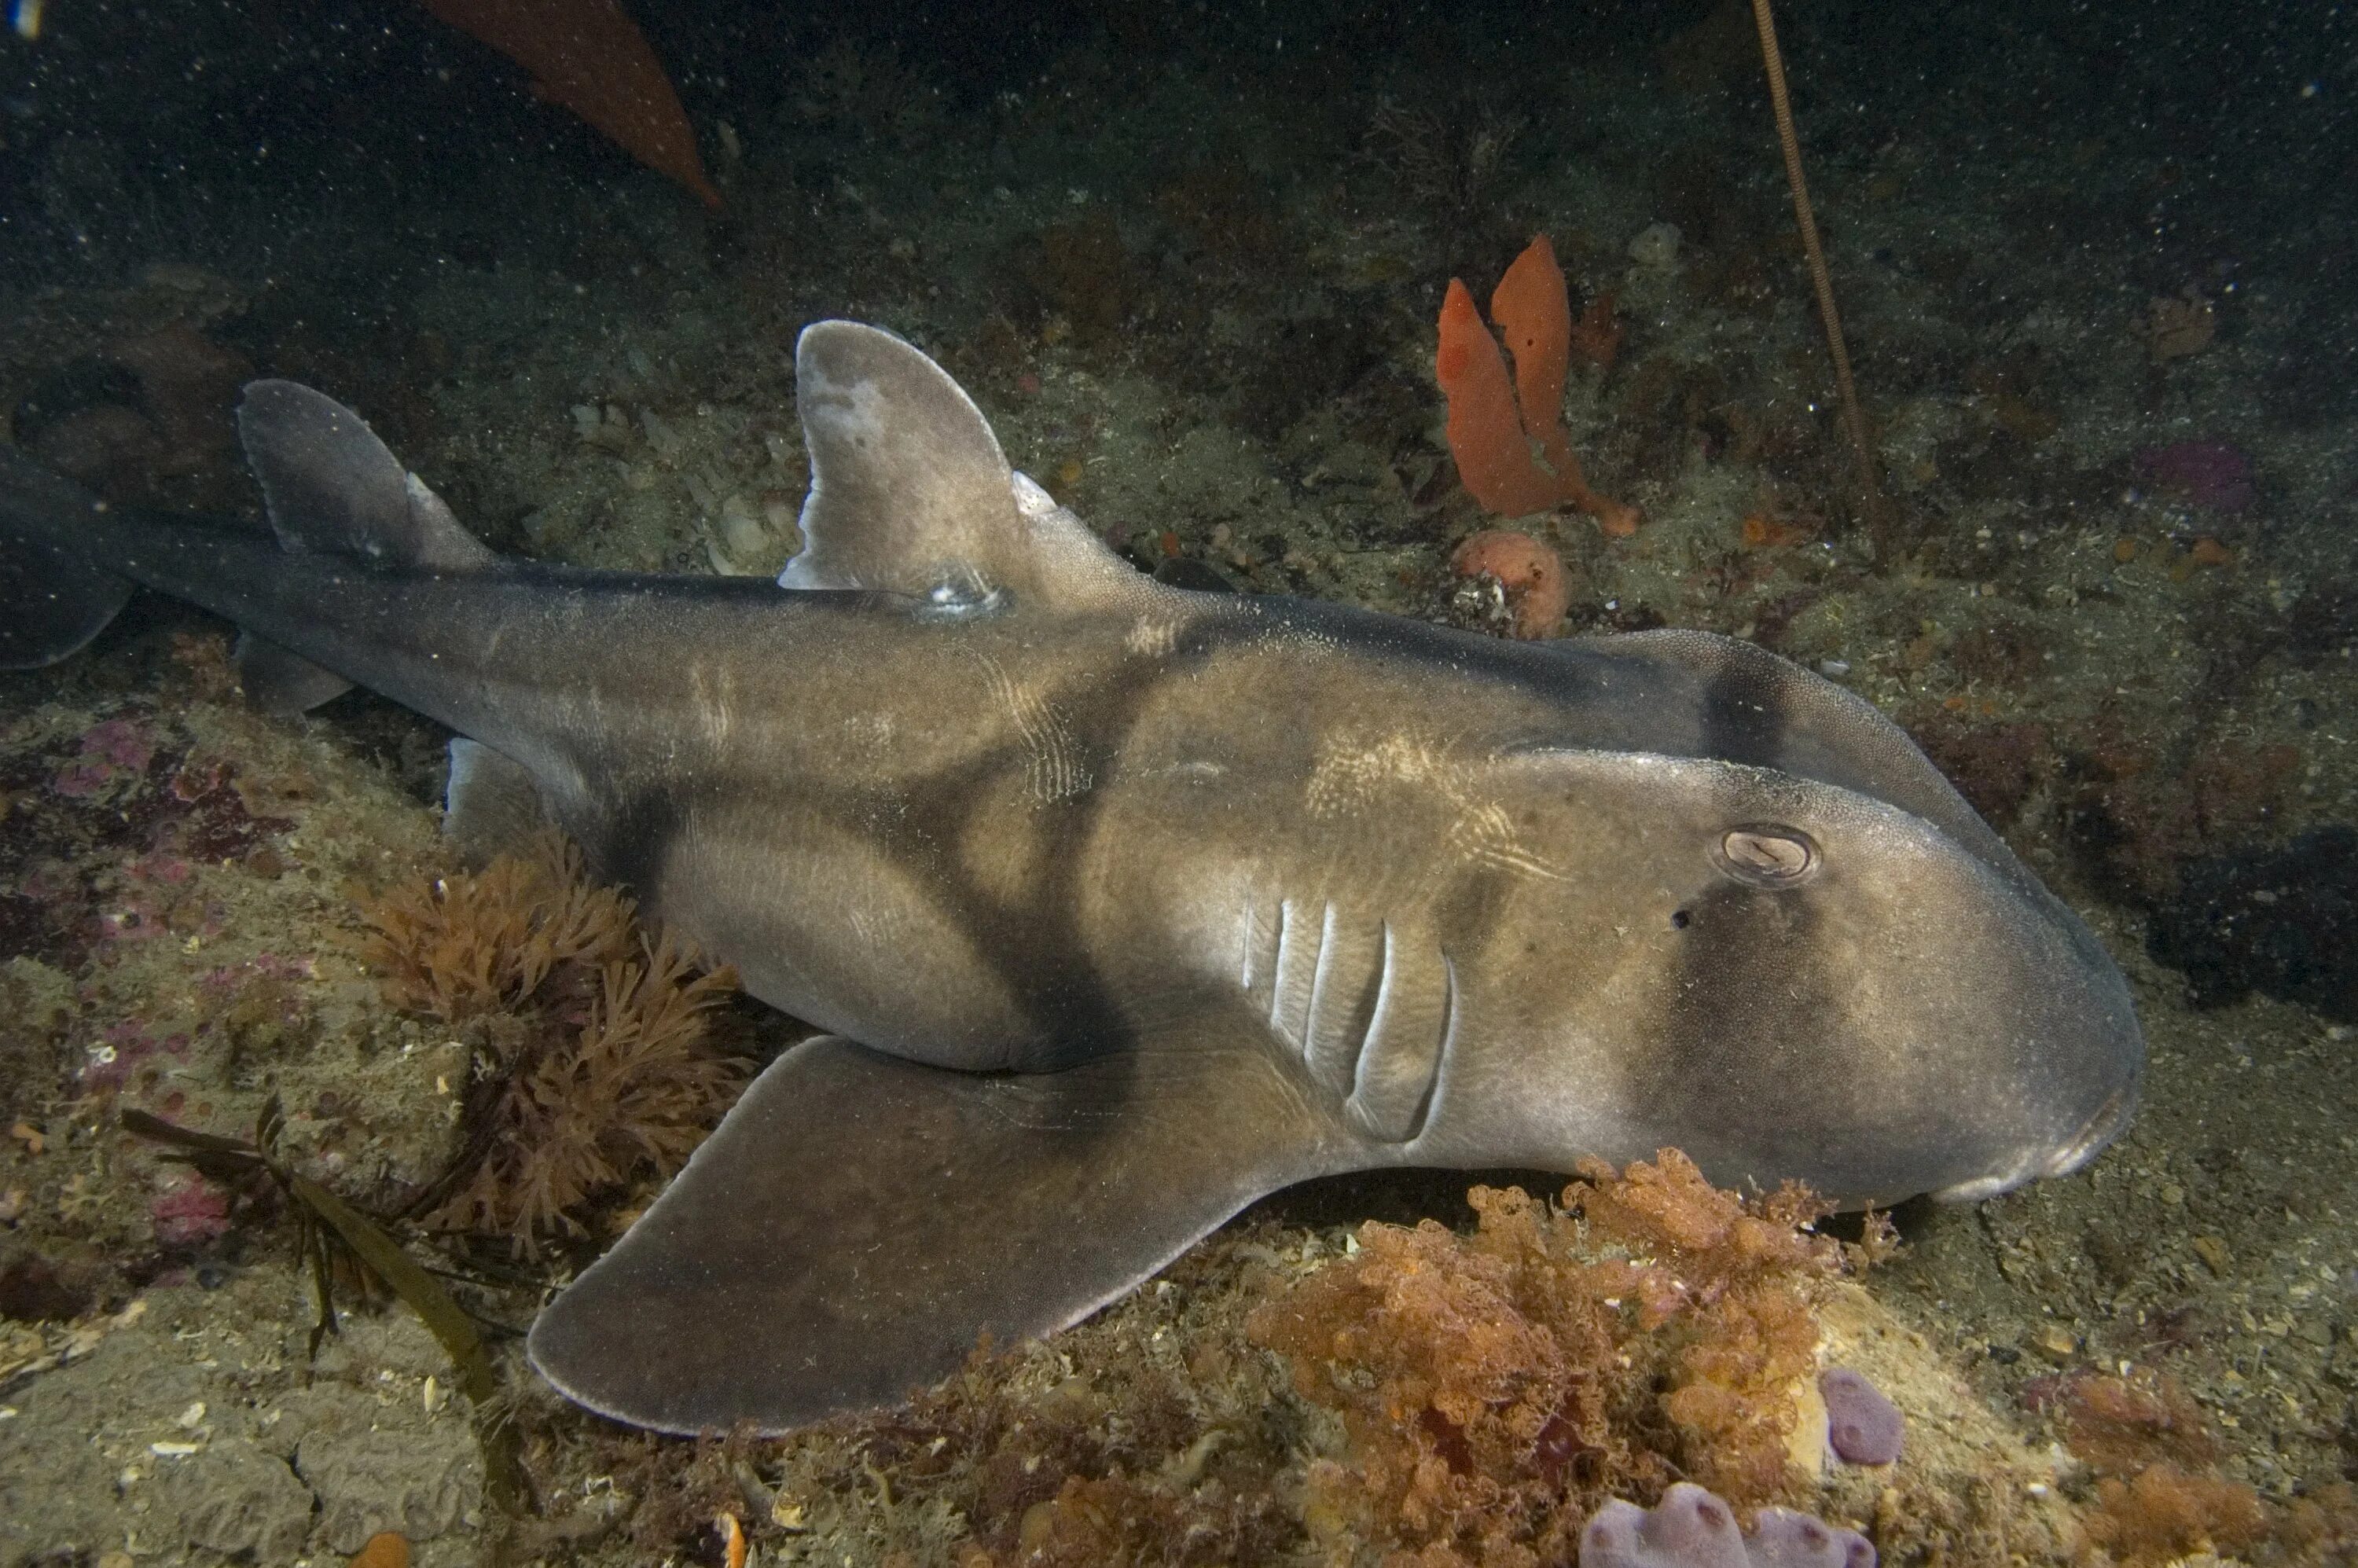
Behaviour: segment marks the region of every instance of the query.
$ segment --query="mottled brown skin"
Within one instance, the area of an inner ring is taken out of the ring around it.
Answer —
[[[1984,1195],[2084,1162],[2128,1116],[2143,1055],[2125,987],[2104,952],[1892,726],[1861,700],[1752,646],[1696,633],[1507,644],[1331,605],[1184,592],[1135,575],[1004,460],[982,416],[935,364],[888,333],[829,321],[800,341],[800,404],[816,473],[802,554],[780,581],[618,576],[493,561],[336,405],[280,382],[250,391],[243,427],[288,545],[107,515],[60,527],[52,498],[0,509],[0,564],[47,556],[62,577],[125,576],[205,604],[293,654],[414,707],[481,743],[454,784],[454,816],[493,816],[526,792],[666,921],[738,968],[752,993],[834,1033],[781,1056],[637,1227],[542,1314],[533,1359],[569,1397],[622,1420],[671,1431],[793,1424],[885,1401],[952,1368],[984,1331],[1002,1341],[1055,1330],[1126,1292],[1255,1196],[1318,1173],[1402,1164],[1555,1167],[1682,1146],[1721,1184],[1801,1180],[1846,1203]]]

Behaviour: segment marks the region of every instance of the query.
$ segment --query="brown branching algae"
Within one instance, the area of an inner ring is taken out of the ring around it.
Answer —
[[[371,929],[363,952],[395,1006],[464,1028],[474,1063],[462,1099],[463,1148],[449,1170],[410,1206],[436,1227],[507,1237],[526,1254],[556,1233],[583,1234],[580,1210],[644,1176],[665,1176],[680,1166],[743,1081],[743,1065],[719,1047],[713,1013],[736,989],[733,970],[704,968],[695,953],[665,933],[643,934],[627,894],[585,881],[578,849],[552,838],[525,856],[499,856],[486,869],[395,890],[362,911]]]
[[[438,1280],[376,1222],[315,1180],[288,1165],[278,1148],[286,1119],[275,1094],[266,1103],[251,1141],[184,1129],[134,1108],[121,1113],[125,1130],[172,1150],[165,1159],[188,1165],[227,1185],[243,1185],[255,1177],[274,1185],[297,1220],[297,1253],[311,1277],[318,1320],[308,1338],[308,1356],[316,1360],[323,1336],[339,1329],[332,1281],[341,1273],[357,1274],[363,1288],[382,1282],[415,1312],[450,1358],[460,1388],[473,1403],[489,1490],[507,1508],[519,1500],[514,1431],[494,1414],[499,1390],[497,1376],[474,1321],[449,1295]]]

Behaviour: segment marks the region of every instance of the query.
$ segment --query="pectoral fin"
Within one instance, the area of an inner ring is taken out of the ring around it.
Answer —
[[[501,853],[517,853],[552,825],[536,780],[526,768],[503,754],[461,736],[449,741],[443,836],[471,866],[482,866]]]
[[[1001,1345],[1060,1329],[1129,1291],[1245,1205],[1277,1187],[1350,1162],[1277,1063],[1248,1048],[1125,1052],[1053,1075],[981,1075],[927,1067],[827,1036],[796,1046],[764,1072],[665,1194],[618,1244],[540,1315],[528,1340],[532,1362],[568,1398],[620,1421],[676,1433],[723,1430],[746,1422],[773,1433],[842,1411],[887,1405],[956,1369],[985,1332]]]
[[[290,718],[318,707],[352,689],[352,681],[251,632],[241,631],[232,657],[240,686],[254,708],[276,717]]]

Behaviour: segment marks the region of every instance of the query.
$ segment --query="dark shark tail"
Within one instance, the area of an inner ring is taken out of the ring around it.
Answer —
[[[266,500],[272,531],[285,551],[344,556],[363,564],[470,572],[496,567],[496,557],[460,526],[442,502],[405,469],[355,413],[312,389],[287,381],[250,383],[239,413],[240,434]],[[88,643],[123,607],[134,590],[132,558],[141,553],[111,521],[103,501],[11,448],[0,447],[0,668],[32,668],[60,661]],[[245,631],[235,658],[248,698],[267,711],[290,713],[315,706],[350,687],[343,676]],[[168,571],[153,584],[169,592],[184,586]]]
[[[104,509],[98,497],[45,469],[14,448],[0,447],[0,668],[33,668],[63,660],[93,639],[125,604],[135,587],[129,580],[93,563],[85,551],[93,521]]]

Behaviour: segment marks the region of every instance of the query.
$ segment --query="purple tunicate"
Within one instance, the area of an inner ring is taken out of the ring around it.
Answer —
[[[1649,1511],[1620,1498],[1606,1502],[1589,1520],[1582,1534],[1579,1568],[1749,1568],[1750,1562],[1730,1508],[1701,1487],[1681,1482],[1671,1487],[1656,1507]]]
[[[1875,1548],[1855,1531],[1828,1525],[1811,1516],[1776,1508],[1761,1509],[1750,1531],[1739,1531],[1729,1506],[1700,1487],[1683,1482],[1673,1486],[1650,1511],[1619,1498],[1606,1503],[1587,1522],[1580,1541],[1579,1568],[1876,1568]]]
[[[2140,481],[2178,495],[2195,505],[2223,513],[2238,513],[2251,506],[2257,498],[2249,458],[2231,442],[2194,438],[2140,450],[2132,460],[2132,470]]]
[[[1897,1461],[1902,1451],[1906,1421],[1897,1407],[1861,1373],[1847,1368],[1833,1368],[1822,1374],[1818,1384],[1828,1415],[1828,1442],[1838,1459],[1853,1465],[1887,1465]]]
[[[1746,1536],[1751,1568],[1874,1568],[1877,1557],[1874,1547],[1857,1531],[1827,1524],[1812,1516],[1779,1508],[1763,1508]]]

